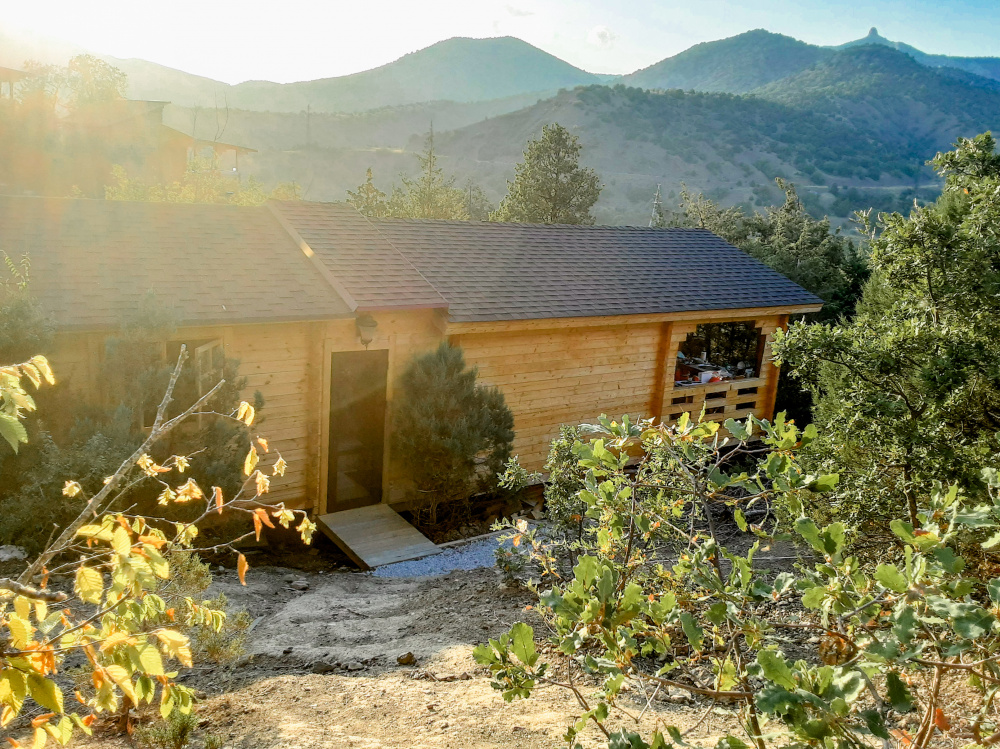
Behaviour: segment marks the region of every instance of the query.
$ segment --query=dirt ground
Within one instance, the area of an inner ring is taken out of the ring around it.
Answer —
[[[529,594],[502,586],[494,569],[463,571],[432,578],[382,578],[358,572],[294,570],[272,567],[251,570],[244,589],[233,571],[217,572],[214,588],[226,594],[234,606],[245,607],[255,619],[245,655],[236,668],[198,668],[182,680],[204,694],[197,711],[202,721],[193,746],[200,746],[208,733],[219,737],[228,749],[404,748],[436,747],[461,748],[553,747],[561,744],[563,731],[579,708],[569,692],[553,687],[539,689],[535,698],[507,704],[490,685],[487,671],[477,666],[471,656],[474,645],[503,632],[518,619],[537,625]],[[688,738],[694,745],[713,746],[720,735],[739,729],[733,712],[722,707],[671,704],[660,694],[640,720],[647,730],[657,718],[693,731]],[[83,749],[130,747],[129,739],[105,735],[74,742]],[[637,717],[646,701],[630,693],[622,704]],[[415,663],[401,666],[396,660],[411,652]],[[597,746],[597,735],[587,734],[583,746]]]

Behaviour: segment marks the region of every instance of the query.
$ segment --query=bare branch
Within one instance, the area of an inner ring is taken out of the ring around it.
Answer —
[[[41,590],[21,583],[9,578],[0,578],[0,591],[9,591],[17,595],[34,600],[50,602],[61,602],[68,599],[68,595],[62,592],[58,591]]]

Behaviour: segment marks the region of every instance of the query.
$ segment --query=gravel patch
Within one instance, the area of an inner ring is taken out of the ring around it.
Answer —
[[[494,553],[500,542],[498,535],[447,549],[435,555],[415,560],[405,561],[379,567],[370,572],[374,576],[391,578],[396,577],[427,577],[440,576],[456,570],[471,570],[483,568],[491,568],[495,566],[495,557]]]

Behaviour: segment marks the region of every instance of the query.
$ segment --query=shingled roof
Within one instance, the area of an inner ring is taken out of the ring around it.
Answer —
[[[179,324],[214,324],[327,319],[352,313],[267,207],[128,202],[26,197],[0,197],[0,249],[14,259],[27,252],[31,263],[30,289],[61,327],[96,328],[114,326],[151,291],[165,308],[174,310]]]
[[[373,227],[372,223],[347,203],[321,203],[296,201],[271,203],[293,231],[300,236],[346,290],[349,303],[353,301],[359,311],[399,308],[445,308],[449,303],[417,268]]]
[[[376,219],[371,221],[404,257],[411,262],[449,303],[450,319],[457,322],[623,315],[764,307],[819,305],[822,300],[707,230],[596,226],[539,225],[397,219]]]

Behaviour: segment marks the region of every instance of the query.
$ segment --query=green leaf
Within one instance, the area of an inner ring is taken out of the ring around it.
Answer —
[[[995,622],[994,617],[986,611],[977,607],[977,610],[955,618],[952,623],[953,628],[957,634],[966,639],[977,639],[983,636],[992,629]]]
[[[746,532],[748,529],[748,525],[744,515],[741,509],[737,507],[734,510],[734,517],[737,524],[739,528],[742,532]]]
[[[726,736],[717,743],[715,749],[751,749],[751,747],[739,738],[731,736]]]
[[[638,733],[630,732],[623,728],[611,734],[608,738],[608,749],[649,749],[650,745],[646,743]]]
[[[992,578],[987,585],[987,590],[990,597],[994,604],[1000,604],[1000,578]]]
[[[680,618],[683,630],[693,650],[697,651],[701,650],[704,637],[704,633],[701,627],[698,626],[694,618],[690,613],[685,611],[681,613]]]
[[[899,593],[903,593],[907,590],[909,586],[905,577],[894,564],[880,564],[876,569],[874,576],[877,581],[890,590]]]
[[[886,740],[890,739],[890,735],[879,712],[873,709],[861,711],[861,715],[864,720],[867,727],[872,734],[877,737]]]
[[[808,484],[806,488],[814,492],[823,493],[834,491],[839,481],[839,474],[828,474],[817,477]]]
[[[19,444],[28,442],[27,432],[24,426],[18,418],[9,414],[4,413],[0,413],[0,434],[8,443],[15,452],[18,452]]]
[[[907,686],[895,671],[889,671],[886,676],[887,697],[894,710],[900,713],[907,713],[912,709],[913,705],[912,697]]]
[[[933,555],[947,572],[951,574],[956,574],[961,572],[965,566],[965,562],[963,558],[955,554],[951,547],[943,546],[933,550]]]
[[[157,648],[151,642],[136,646],[137,657],[144,673],[153,676],[161,676],[165,674],[161,656]]]
[[[784,658],[779,652],[771,650],[761,650],[757,656],[757,661],[761,668],[765,678],[774,683],[788,690],[795,690],[797,685],[792,672]]]
[[[515,656],[524,664],[530,667],[534,666],[538,659],[538,655],[535,648],[533,630],[531,627],[523,622],[518,622],[512,626],[510,632],[512,651]]]
[[[481,644],[474,647],[473,652],[474,660],[481,665],[490,666],[498,662],[496,654],[494,650],[490,645],[485,644]]]
[[[894,534],[906,543],[914,543],[916,539],[912,525],[899,519],[890,520],[890,528]]]
[[[894,616],[895,623],[892,630],[893,634],[900,642],[905,644],[910,642],[919,626],[916,614],[911,606],[906,605],[896,609]]]
[[[43,707],[53,712],[63,714],[63,695],[58,686],[52,681],[32,672],[27,678],[28,693],[33,700]]]
[[[795,521],[795,530],[817,551],[825,554],[825,549],[818,528],[814,522],[809,518],[801,517]]]
[[[817,609],[821,607],[826,598],[828,590],[825,587],[817,585],[807,590],[801,599],[804,607],[810,609]]]
[[[755,699],[758,708],[764,713],[782,715],[786,714],[789,710],[802,701],[800,696],[778,686],[770,685],[757,692]]]
[[[727,606],[726,602],[718,602],[709,607],[706,613],[706,618],[714,624],[716,625],[720,625],[726,620]]]
[[[596,577],[600,567],[598,559],[588,555],[580,557],[577,564],[574,568],[574,575],[575,579],[584,585],[589,587]]]
[[[993,535],[981,545],[983,549],[991,549],[997,546],[1000,542],[1000,532],[998,532]]]
[[[992,508],[985,505],[981,505],[972,509],[957,513],[955,517],[955,522],[962,525],[973,528],[992,527],[996,525],[992,518]]]

